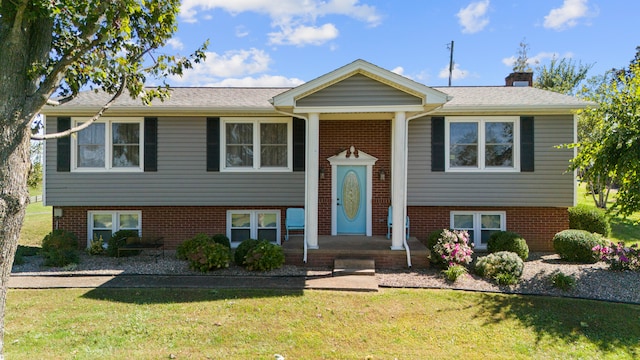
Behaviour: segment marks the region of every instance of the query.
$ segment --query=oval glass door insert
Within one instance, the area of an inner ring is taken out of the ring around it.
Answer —
[[[359,180],[356,174],[352,169],[345,174],[343,182],[342,191],[342,202],[344,210],[346,217],[350,220],[354,220],[359,212],[360,202],[360,185]]]

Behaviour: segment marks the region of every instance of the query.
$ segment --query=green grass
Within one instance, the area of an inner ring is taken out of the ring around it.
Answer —
[[[52,230],[52,207],[48,206],[44,206],[42,202],[38,202],[36,203],[32,203],[27,206],[24,222],[21,232],[19,242],[20,245],[31,246],[41,246],[42,238]]]
[[[625,244],[630,245],[636,243],[640,244],[640,225],[638,225],[640,221],[640,212],[637,212],[626,218],[619,216],[611,215],[610,220],[612,230],[609,239],[614,242],[625,242]],[[585,184],[580,184],[578,187],[577,201],[579,206],[580,205],[596,208],[595,203],[591,195],[587,193]],[[612,206],[615,201],[615,191],[612,191],[607,202],[608,206]]]
[[[508,359],[547,358],[637,358],[640,354],[640,306],[592,301],[438,290],[410,290],[386,289],[378,293],[314,291],[157,289],[74,289],[70,290],[13,290],[8,293],[5,344],[5,355],[12,359],[96,359],[167,359],[173,354],[178,359],[273,359],[276,353],[290,359],[385,359],[456,358],[474,359],[497,358]]]

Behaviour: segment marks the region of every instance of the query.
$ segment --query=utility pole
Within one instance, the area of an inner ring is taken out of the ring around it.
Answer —
[[[448,85],[450,88],[452,81],[452,75],[454,62],[453,61],[454,43],[453,39],[450,44],[450,45],[446,46],[449,48],[450,52],[449,74]]]

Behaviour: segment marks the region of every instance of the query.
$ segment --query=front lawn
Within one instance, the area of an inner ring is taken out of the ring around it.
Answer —
[[[480,359],[493,358],[637,358],[640,354],[640,306],[573,299],[476,293],[460,291],[385,289],[378,293],[314,291],[158,289],[71,289],[67,290],[12,290],[8,293],[5,345],[6,356],[11,359],[62,358],[87,359],[169,359],[274,359],[274,354],[280,354],[287,359],[391,359],[450,358]]]

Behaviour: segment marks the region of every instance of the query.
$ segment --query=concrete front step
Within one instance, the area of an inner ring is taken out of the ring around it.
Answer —
[[[334,265],[333,276],[356,275],[375,276],[375,260],[366,258],[336,258],[334,261]]]

